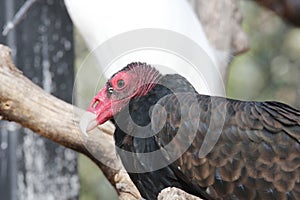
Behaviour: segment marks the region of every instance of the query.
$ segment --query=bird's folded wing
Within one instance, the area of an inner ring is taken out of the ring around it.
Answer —
[[[258,198],[262,199],[280,197],[294,197],[291,199],[300,199],[300,111],[284,104],[273,102],[246,102],[216,97],[212,97],[189,93],[177,93],[162,98],[152,110],[152,128],[157,132],[156,137],[157,143],[169,153],[171,159],[178,158],[172,165],[174,170],[182,179],[187,180],[202,187],[207,187],[207,191],[213,198],[224,197],[247,199]],[[203,147],[210,149],[207,155],[200,157]]]

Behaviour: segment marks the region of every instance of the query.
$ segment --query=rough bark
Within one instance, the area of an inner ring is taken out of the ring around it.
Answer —
[[[78,125],[83,111],[45,92],[24,76],[13,64],[10,57],[10,50],[6,47],[0,45],[0,119],[4,119],[17,122],[26,127],[47,138],[76,151],[84,154],[93,160],[104,173],[107,178],[116,189],[119,195],[120,199],[141,199],[140,195],[124,170],[119,160],[116,158],[113,139],[112,135],[114,128],[109,122],[100,127],[92,133],[92,137],[87,138],[81,133]],[[238,0],[216,0],[212,1],[196,0],[190,0],[193,5],[203,25],[209,39],[212,45],[223,53],[224,58],[230,60],[231,56],[244,52],[248,49],[248,43],[247,38],[242,30],[240,25],[242,18],[238,8]],[[272,0],[268,1],[260,0],[255,1],[269,8],[288,21],[298,26],[300,25],[300,19],[299,15],[300,11],[299,0],[286,1]],[[160,194],[158,198],[161,200],[186,199],[195,200],[199,198],[186,194],[185,192],[175,188],[166,188]],[[93,156],[97,155],[102,157],[102,161],[109,162],[113,169],[105,165]],[[228,62],[223,62],[223,76],[227,72]],[[90,150],[85,149],[87,144]]]
[[[23,126],[30,129],[40,135],[71,149],[84,154],[93,160],[101,169],[107,178],[116,189],[121,199],[139,199],[140,195],[122,166],[119,160],[116,158],[112,134],[114,129],[111,123],[107,123],[91,134],[98,137],[86,137],[80,132],[79,123],[81,117],[84,111],[77,108],[47,93],[24,76],[14,65],[10,56],[10,50],[6,47],[0,44],[0,119],[3,119],[17,122]],[[107,166],[95,158],[94,155],[102,156],[105,163],[109,162],[114,169]],[[89,148],[89,151],[85,148],[87,144]]]
[[[0,118],[17,122],[24,126],[45,137],[67,147],[84,154],[90,158],[98,165],[112,185],[116,188],[120,199],[140,199],[141,197],[138,191],[129,178],[119,160],[116,158],[113,139],[112,135],[114,128],[109,122],[95,130],[88,139],[81,133],[78,125],[83,111],[45,92],[24,76],[14,65],[11,60],[8,47],[0,46]],[[248,43],[245,35],[240,26],[241,20],[241,14],[239,13],[237,0],[223,0],[205,1],[197,1],[189,0],[193,3],[210,41],[221,53],[224,58],[222,73],[224,78],[232,54],[236,55],[248,49]],[[190,200],[200,199],[175,188],[166,188],[160,194],[159,199],[182,199]],[[114,167],[114,169],[107,166],[98,160],[94,155],[100,156],[102,160]],[[88,150],[85,146],[88,145]]]
[[[162,190],[158,196],[158,200],[201,200],[201,198],[188,194],[182,190],[179,190],[181,189],[170,187],[172,188],[167,188],[163,190]]]
[[[112,136],[114,128],[111,123],[107,123],[91,134],[98,136],[86,138],[81,132],[79,128],[79,122],[82,115],[83,111],[45,92],[24,76],[13,64],[10,57],[10,50],[6,47],[0,45],[0,119],[4,119],[17,122],[39,134],[49,139],[76,151],[84,154],[93,160],[103,172],[112,185],[116,188],[120,199],[140,199],[141,197],[138,191],[129,178],[128,174],[124,170],[119,160],[116,159],[113,138]],[[245,51],[248,47],[247,39],[240,28],[241,15],[239,13],[237,7],[237,1],[224,0],[226,8],[218,6],[219,0],[215,1],[206,1],[205,6],[201,4],[205,1],[194,2],[201,21],[203,22],[205,30],[212,44],[221,52],[225,50],[224,58],[231,57],[231,54],[237,54]],[[166,188],[160,195],[159,199],[199,199],[190,195],[181,190],[174,188]],[[229,27],[227,22],[222,22],[224,13],[216,11],[216,9],[228,10],[229,20],[233,20]],[[114,166],[114,170],[98,160],[94,155],[101,156],[105,163],[110,163],[110,166]],[[224,73],[228,66],[228,62],[224,62]],[[216,26],[221,27],[222,31],[215,31]],[[88,143],[88,150],[85,148]]]

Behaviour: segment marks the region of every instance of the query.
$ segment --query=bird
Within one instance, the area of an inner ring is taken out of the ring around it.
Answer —
[[[113,75],[90,103],[88,111],[95,114],[95,118],[90,121],[86,131],[89,131],[108,120],[112,120],[116,127],[114,135],[116,151],[129,175],[143,197],[147,199],[156,199],[161,190],[168,187],[176,187],[203,199],[296,199],[300,199],[300,110],[280,102],[270,101],[261,102],[236,100],[222,97],[199,94],[191,84],[182,76],[178,74],[161,74],[154,66],[140,62],[132,62]],[[207,136],[211,138],[218,137],[217,143],[204,142]],[[206,153],[201,152],[202,146],[211,149]]]

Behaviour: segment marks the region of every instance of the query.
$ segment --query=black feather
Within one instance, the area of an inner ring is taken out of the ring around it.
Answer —
[[[131,178],[145,199],[156,199],[159,192],[166,187],[177,187],[204,199],[300,199],[300,111],[284,104],[276,102],[252,102],[233,100],[220,97],[213,97],[197,94],[195,90],[187,80],[179,75],[166,75],[161,77],[158,83],[145,96],[133,98],[129,103],[129,114],[123,110],[114,117],[116,128],[114,135],[118,153]],[[221,126],[221,135],[212,149],[204,158],[199,158],[199,151],[206,134],[216,134]],[[174,142],[174,152],[164,152],[155,157],[144,160],[140,154],[154,152],[167,146],[170,141]],[[191,144],[175,162],[169,163],[171,154],[178,152],[182,144]],[[154,136],[144,138],[140,138],[129,133],[149,134]],[[167,165],[160,169],[154,168],[157,160]],[[136,173],[135,169],[138,171],[142,169],[155,169],[151,171]],[[129,157],[124,151],[136,153]],[[159,105],[165,109],[156,109],[152,106]],[[195,138],[191,135],[195,129]],[[164,117],[168,120],[163,122]],[[155,134],[156,129],[160,131]]]

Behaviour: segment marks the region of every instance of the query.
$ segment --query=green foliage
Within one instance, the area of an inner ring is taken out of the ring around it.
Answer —
[[[236,58],[233,63],[229,72],[229,77],[227,85],[227,96],[235,98],[249,100],[273,100],[284,102],[295,106],[300,107],[300,29],[288,25],[273,13],[258,6],[253,1],[242,1],[242,7],[244,18],[243,26],[248,35],[250,46],[250,50],[246,53]]]
[[[118,197],[115,191],[96,165],[88,158],[80,154],[78,164],[79,162],[79,172],[81,185],[80,194],[80,199],[83,200],[109,200],[118,199]]]

